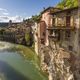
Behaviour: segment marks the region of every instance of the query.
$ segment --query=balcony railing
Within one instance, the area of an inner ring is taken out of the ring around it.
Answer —
[[[60,25],[56,26],[54,25],[51,27],[47,28],[47,30],[74,30],[75,28],[75,26],[68,26]]]

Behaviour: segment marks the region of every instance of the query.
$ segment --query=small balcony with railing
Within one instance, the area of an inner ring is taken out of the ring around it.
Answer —
[[[75,29],[74,18],[75,17],[71,16],[67,15],[69,16],[59,17],[55,16],[57,17],[53,17],[53,22],[51,23],[53,23],[51,27],[47,28],[48,32],[48,37],[50,38],[54,38],[54,40],[59,40],[60,38],[60,32],[65,31],[69,30],[67,31],[73,31]]]
[[[74,17],[72,16],[67,16],[63,17],[53,17],[53,19],[52,24],[53,22],[52,27],[49,27],[48,30],[50,29],[50,30],[54,29],[52,30],[67,30],[65,29],[73,30],[75,28]]]

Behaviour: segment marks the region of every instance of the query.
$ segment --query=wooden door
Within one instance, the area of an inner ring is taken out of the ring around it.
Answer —
[[[70,19],[71,17],[70,16],[66,16],[66,27],[70,27]]]
[[[44,42],[45,44],[46,38],[46,25],[44,21],[41,21],[40,24],[40,38],[43,44]]]

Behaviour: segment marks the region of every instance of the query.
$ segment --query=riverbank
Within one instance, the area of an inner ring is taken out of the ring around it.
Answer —
[[[3,80],[48,80],[47,77],[44,76],[38,68],[36,68],[36,66],[30,61],[26,59],[24,59],[24,57],[20,55],[21,54],[17,51],[13,51],[9,50],[11,51],[4,50],[2,51],[0,51],[0,71],[1,75],[0,73],[0,79]],[[3,77],[2,75],[3,73]]]
[[[39,72],[45,79],[46,80],[48,80],[47,76],[48,77],[45,73],[44,74],[40,67],[40,61],[36,53],[35,53],[33,48],[32,47],[28,47],[21,45],[8,43],[6,42],[0,42],[1,50],[0,51],[7,51],[11,52],[9,51],[17,53],[16,52],[16,50],[18,54],[22,56],[25,60],[25,61],[29,61],[30,63],[31,64],[32,64],[36,67]],[[26,67],[27,67],[27,66],[26,65]]]
[[[15,48],[18,52],[19,50],[19,52],[23,57],[24,55],[24,58],[32,62],[34,62],[39,65],[40,62],[38,57],[35,52],[32,48],[33,47],[27,47],[23,45],[16,45]]]
[[[16,47],[14,47],[18,50],[16,51],[19,51],[20,55],[22,55],[25,59],[26,60],[31,61],[31,63],[35,65],[38,70],[39,70],[42,75],[44,75],[44,78],[45,76],[47,80],[48,80],[48,75],[42,71],[41,67],[40,66],[40,60],[36,53],[35,52],[32,47],[28,47],[21,45],[16,45]]]
[[[0,42],[0,50],[2,50],[9,49],[13,47],[13,45],[7,42],[1,41]]]
[[[11,51],[18,51],[16,52],[21,53],[19,54],[25,58],[26,61],[26,59],[32,62],[32,63],[36,63],[39,67],[39,62],[40,64],[39,59],[34,50],[32,47],[29,47],[22,45],[9,43],[7,42],[0,41],[0,51],[2,51],[6,50],[10,52]]]
[[[9,43],[7,42],[0,41],[0,50],[2,51],[6,50],[10,52],[11,51],[18,51],[16,52],[21,53],[19,54],[25,58],[26,61],[26,59],[32,62],[33,63],[39,64],[38,65],[38,67],[40,62],[39,59],[34,50],[32,47],[29,47],[22,45]]]

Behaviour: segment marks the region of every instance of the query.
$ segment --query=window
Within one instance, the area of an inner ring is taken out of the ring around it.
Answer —
[[[53,18],[53,26],[55,26],[55,18]]]
[[[71,46],[69,46],[69,50],[72,51],[73,49],[73,47]]]
[[[49,35],[52,35],[53,34],[53,30],[50,30],[49,33]]]
[[[45,32],[43,32],[43,36],[45,36]]]
[[[63,22],[62,18],[58,18],[58,26],[61,26],[62,24],[62,20]]]
[[[61,37],[60,35],[60,31],[55,31],[55,37],[56,37],[59,42]]]
[[[71,31],[70,33],[70,31],[66,31],[65,34],[65,40],[70,40]]]

